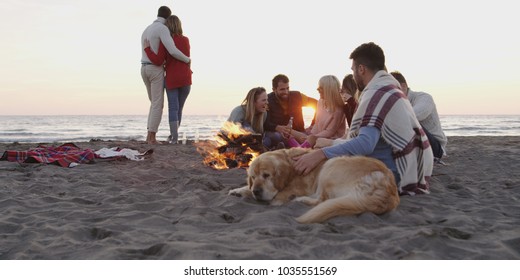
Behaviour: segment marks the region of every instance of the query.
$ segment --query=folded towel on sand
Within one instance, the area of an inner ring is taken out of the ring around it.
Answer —
[[[137,151],[129,149],[109,148],[103,148],[97,151],[96,152],[90,149],[82,149],[72,143],[66,143],[57,147],[51,146],[49,147],[40,145],[36,148],[25,151],[5,151],[0,160],[6,160],[11,162],[30,163],[37,163],[56,164],[63,167],[74,167],[82,163],[92,163],[95,158],[112,158],[110,159],[127,158],[133,160],[142,160],[144,155],[152,154],[153,150],[149,150],[142,154]]]
[[[149,150],[143,153],[138,152],[140,151],[125,148],[121,149],[117,147],[112,147],[114,148],[102,148],[96,151],[95,153],[98,157],[103,158],[119,157],[123,157],[136,161],[143,160],[145,155],[151,154],[153,150]]]

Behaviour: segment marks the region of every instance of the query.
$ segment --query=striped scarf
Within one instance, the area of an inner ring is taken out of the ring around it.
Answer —
[[[360,128],[366,126],[372,126],[380,129],[382,138],[392,147],[394,160],[400,177],[399,191],[400,195],[412,195],[424,193],[429,193],[429,179],[432,173],[433,165],[433,157],[432,150],[425,134],[415,116],[412,106],[400,89],[397,81],[385,71],[378,71],[362,92],[357,110],[354,115],[349,133],[348,139],[355,137],[359,134]]]

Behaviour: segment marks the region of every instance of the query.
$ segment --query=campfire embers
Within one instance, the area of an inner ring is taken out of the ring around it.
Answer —
[[[206,142],[202,142],[197,145],[197,150],[204,158],[204,164],[215,169],[223,169],[248,167],[250,162],[263,151],[262,136],[261,134],[255,134],[240,127],[240,125],[229,122],[226,122],[221,130],[214,139]]]

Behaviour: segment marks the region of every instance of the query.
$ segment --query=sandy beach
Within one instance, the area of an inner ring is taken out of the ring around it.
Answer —
[[[34,163],[0,162],[0,259],[78,259],[82,260],[99,259],[210,259],[382,259],[386,260],[401,259],[520,259],[520,141],[520,137],[449,137],[447,165],[435,165],[430,194],[412,197],[405,195],[396,211],[379,216],[372,214],[334,218],[323,224],[301,225],[293,219],[310,208],[296,201],[283,206],[271,206],[247,199],[227,195],[229,190],[245,185],[246,173],[244,169],[214,170],[204,165],[193,144],[152,146],[139,142],[96,141],[75,144],[82,148],[97,149],[115,147],[135,149],[141,152],[153,148],[154,152],[142,161],[120,160],[101,160],[71,168]],[[0,153],[9,150],[28,150],[37,144],[0,144]]]

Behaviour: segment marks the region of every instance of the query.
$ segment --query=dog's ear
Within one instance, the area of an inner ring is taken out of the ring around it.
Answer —
[[[289,163],[291,168],[290,169],[291,171],[295,171],[294,166],[294,162],[295,164],[294,158],[298,157],[311,151],[310,149],[302,148],[293,148],[289,149],[286,149],[285,152],[286,159],[288,163]]]
[[[292,148],[291,149],[287,149],[281,150],[284,152],[280,155],[282,155],[284,161],[291,162],[291,157],[293,156],[294,152]]]
[[[275,175],[276,181],[276,185],[277,189],[281,190],[287,186],[293,179],[295,172],[292,160],[290,156],[290,152],[288,150],[284,150],[284,152],[279,155],[277,163],[275,167],[276,177]]]
[[[252,176],[248,176],[248,181],[247,181],[249,189],[251,189],[253,185],[253,181],[251,177]]]

